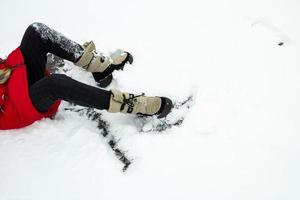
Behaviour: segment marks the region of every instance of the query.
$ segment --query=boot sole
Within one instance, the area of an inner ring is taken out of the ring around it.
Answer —
[[[125,65],[128,61],[129,64],[132,64],[134,60],[132,55],[128,52],[124,52],[127,53],[127,57],[126,58],[122,63],[118,65],[114,65],[114,69],[117,70],[124,70]]]
[[[161,109],[158,111],[157,118],[163,118],[167,116],[171,111],[174,106],[173,107],[173,102],[171,101],[172,100],[166,97],[161,97],[162,101]]]
[[[113,74],[112,76],[113,71],[118,70],[123,70],[126,63],[132,64],[134,59],[133,60],[133,56],[128,52],[125,52],[128,54],[126,58],[122,63],[118,65],[114,65],[108,68],[106,71],[102,72],[98,72],[92,73],[93,77],[100,87],[107,87],[111,83],[113,79]]]

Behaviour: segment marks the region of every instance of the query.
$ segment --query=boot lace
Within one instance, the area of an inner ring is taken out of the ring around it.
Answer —
[[[123,101],[121,105],[121,110],[122,112],[127,104],[128,108],[127,113],[132,113],[135,105],[138,101],[137,98],[146,95],[143,93],[140,95],[136,95],[136,96],[132,94],[129,94],[129,96],[127,99],[123,93]]]

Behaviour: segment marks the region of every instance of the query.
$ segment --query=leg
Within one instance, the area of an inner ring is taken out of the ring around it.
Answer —
[[[47,111],[50,106],[54,104],[56,100],[60,99],[77,104],[83,106],[87,107],[91,107],[103,110],[109,108],[109,104],[111,93],[110,91],[102,90],[103,89],[93,87],[77,81],[65,75],[61,74],[52,74],[41,79],[35,83],[31,86],[29,91],[31,100],[33,104],[39,112],[43,112]]]
[[[104,109],[110,112],[118,112],[148,115],[156,115],[159,117],[164,117],[171,111],[172,103],[168,98],[162,97],[147,97],[143,95],[137,95],[121,92],[116,90],[108,91],[90,86],[77,81],[63,74],[52,74],[41,79],[31,86],[29,92],[31,100],[33,104],[39,112],[46,112],[50,106],[54,104],[56,100],[60,99],[77,104],[82,106],[96,108],[102,110]]]
[[[81,67],[88,69],[88,71],[92,72],[96,82],[99,82],[103,79],[111,75],[113,71],[123,69],[123,67],[127,62],[131,63],[133,62],[133,58],[130,53],[119,50],[113,53],[110,57],[106,57],[99,55],[96,56],[96,50],[95,46],[92,42],[88,43],[85,49],[80,45],[64,36],[58,32],[41,23],[32,23],[27,29],[24,34],[20,47],[24,57],[27,68],[27,73],[29,86],[44,77],[44,72],[47,59],[46,56],[49,52],[72,62]]]
[[[29,85],[30,86],[37,81],[44,77],[44,73],[47,59],[46,55],[50,52],[64,59],[68,60],[72,62],[77,62],[83,53],[84,50],[82,46],[71,40],[67,38],[58,32],[41,23],[34,23],[29,26],[25,32],[20,46],[27,68],[27,73]]]

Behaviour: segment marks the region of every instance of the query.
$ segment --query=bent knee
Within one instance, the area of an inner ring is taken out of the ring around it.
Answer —
[[[26,32],[39,32],[39,31],[41,28],[46,26],[46,25],[40,22],[35,22],[31,24],[27,27]]]

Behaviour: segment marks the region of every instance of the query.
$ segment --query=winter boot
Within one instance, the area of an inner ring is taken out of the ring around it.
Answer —
[[[88,71],[92,73],[95,80],[99,85],[99,86],[104,87],[108,86],[111,82],[113,78],[111,73],[115,70],[123,70],[125,64],[126,64],[128,61],[131,65],[133,61],[133,58],[131,54],[122,50],[118,50],[113,53],[108,57],[105,57],[105,56],[101,54],[97,54],[95,45],[92,40],[91,42],[87,42],[83,45],[84,49],[85,49],[83,54],[79,60],[75,65],[82,67]]]
[[[137,95],[126,93],[121,92],[117,90],[111,90],[112,94],[111,93],[110,103],[108,111],[113,113],[118,112],[127,113],[138,114],[142,115],[147,116],[157,115],[158,118],[162,118],[168,115],[170,112],[173,106],[172,102],[169,98],[163,97],[148,97],[143,95],[145,94]]]
[[[84,48],[84,52],[80,58],[75,64],[76,65],[85,69],[90,72],[102,72],[106,70],[111,63],[110,59],[107,58],[101,55],[97,55],[95,45],[92,40],[91,42],[86,42],[83,46]]]
[[[111,82],[113,78],[112,74],[114,70],[123,70],[126,63],[132,64],[133,62],[133,58],[131,54],[122,50],[116,50],[116,51],[111,54],[110,53],[109,59],[110,57],[111,62],[110,66],[103,72],[98,72],[92,73],[95,80],[101,88],[102,87],[107,87]]]

